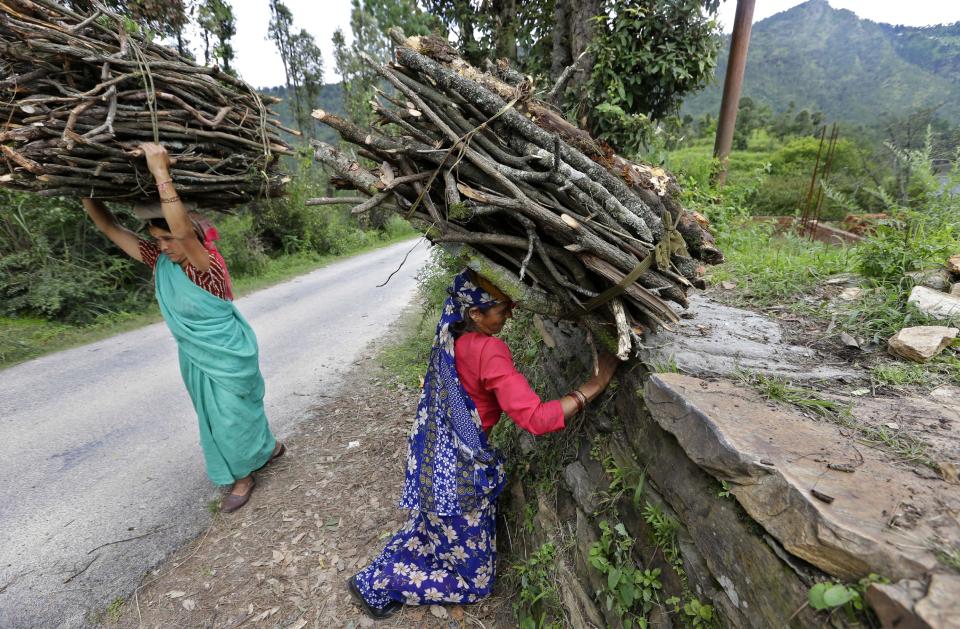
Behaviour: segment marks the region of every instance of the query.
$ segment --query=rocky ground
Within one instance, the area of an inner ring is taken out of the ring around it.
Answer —
[[[403,513],[395,507],[400,490],[408,427],[416,408],[416,392],[398,384],[380,363],[374,346],[354,365],[343,386],[287,437],[288,454],[257,475],[257,489],[250,503],[234,514],[219,514],[209,529],[149,574],[121,608],[115,606],[100,619],[106,626],[165,628],[281,627],[290,629],[373,626],[352,601],[344,581],[376,555],[389,535],[402,524]],[[489,629],[515,626],[511,605],[501,578],[491,599],[472,606],[405,607],[401,613],[378,625],[386,627],[477,627]]]

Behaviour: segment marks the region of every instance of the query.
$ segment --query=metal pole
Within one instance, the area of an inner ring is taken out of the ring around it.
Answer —
[[[755,0],[737,0],[737,6],[731,41],[714,150],[714,157],[720,160],[720,167],[714,178],[717,187],[725,184],[727,173],[727,161],[731,149],[746,61],[755,4]]]

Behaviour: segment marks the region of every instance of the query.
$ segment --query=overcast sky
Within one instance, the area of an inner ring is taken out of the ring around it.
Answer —
[[[256,87],[276,86],[284,82],[283,71],[279,56],[272,42],[266,41],[267,29],[270,17],[267,0],[229,0],[237,19],[237,33],[233,41],[236,52],[235,64],[243,78]],[[851,10],[862,18],[880,22],[918,26],[960,21],[960,1],[951,0],[829,0],[832,7]],[[338,80],[334,64],[331,38],[337,27],[342,28],[349,42],[351,38],[349,22],[350,0],[283,0],[293,14],[296,29],[304,28],[312,34],[323,52],[326,83]],[[756,22],[801,3],[801,0],[757,0],[754,16]],[[724,0],[719,11],[720,21],[726,33],[731,29],[736,6],[736,0]]]

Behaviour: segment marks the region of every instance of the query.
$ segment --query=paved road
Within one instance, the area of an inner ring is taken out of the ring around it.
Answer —
[[[0,372],[0,628],[82,627],[90,613],[103,610],[115,597],[131,593],[144,573],[205,527],[210,517],[206,507],[215,494],[204,473],[194,413],[178,372],[175,343],[162,322],[86,346],[43,357]],[[412,241],[352,258],[238,300],[238,305],[259,336],[262,369],[267,384],[266,409],[275,433],[283,435],[304,417],[320,395],[332,394],[339,376],[371,340],[380,336],[413,297],[415,272],[427,258],[426,246],[421,243],[386,288],[376,288],[399,263]]]

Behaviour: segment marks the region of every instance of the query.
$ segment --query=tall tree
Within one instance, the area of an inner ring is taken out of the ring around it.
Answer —
[[[313,37],[307,31],[302,30],[290,38],[290,45],[291,57],[290,61],[291,71],[296,88],[300,93],[298,97],[302,106],[299,111],[297,122],[300,129],[309,137],[314,137],[315,126],[310,116],[310,112],[316,107],[323,84],[323,67],[322,54]]]
[[[603,11],[595,20],[595,31],[589,48],[593,57],[587,97],[579,102],[578,113],[594,134],[627,151],[638,151],[647,142],[651,122],[676,115],[683,97],[705,85],[712,77],[720,42],[720,33],[715,17],[720,0],[604,0]]]
[[[292,95],[294,116],[299,127],[304,119],[303,107],[300,98],[299,84],[292,65],[293,53],[291,42],[292,36],[291,31],[293,27],[293,16],[291,12],[281,0],[270,0],[271,19],[268,28],[268,38],[274,42],[280,54],[285,76],[285,84],[288,94]]]
[[[233,73],[230,64],[234,55],[234,50],[230,41],[236,32],[235,18],[231,6],[223,0],[201,0],[197,10],[197,21],[204,43],[204,65],[210,65],[211,61],[217,63],[224,71]]]
[[[351,19],[352,42],[348,44],[342,30],[338,29],[333,36],[334,52],[337,70],[341,77],[346,111],[358,122],[368,122],[370,116],[368,102],[373,96],[374,87],[378,82],[378,74],[362,60],[363,53],[381,61],[388,59],[392,53],[392,43],[386,33],[393,26],[400,26],[407,35],[424,35],[441,27],[440,22],[433,16],[423,11],[415,0],[352,0]]]

